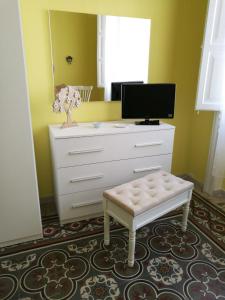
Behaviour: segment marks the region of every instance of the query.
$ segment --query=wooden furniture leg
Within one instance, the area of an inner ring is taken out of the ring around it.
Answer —
[[[109,245],[110,241],[110,237],[109,233],[110,227],[110,218],[108,213],[107,212],[106,205],[107,207],[107,200],[104,199],[103,206],[104,204],[104,243],[105,245]]]
[[[189,201],[183,205],[183,210],[182,225],[182,231],[185,232],[186,232],[187,226],[188,217],[189,211],[190,201]]]
[[[128,265],[129,267],[133,267],[134,263],[135,246],[136,238],[136,233],[135,229],[133,232],[133,230],[129,230],[129,241],[128,258]]]

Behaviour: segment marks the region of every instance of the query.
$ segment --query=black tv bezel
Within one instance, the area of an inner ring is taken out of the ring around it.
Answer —
[[[125,85],[144,84],[144,81],[140,81],[142,80],[138,81],[125,81],[115,82],[111,82],[111,101],[121,101],[122,99],[122,87],[125,83]],[[113,97],[113,90],[115,86],[118,86],[120,89],[120,98],[116,99],[118,98]]]
[[[174,118],[175,107],[176,95],[176,84],[174,83],[151,83],[146,84],[141,84],[141,86],[145,85],[143,86],[150,85],[148,86],[157,85],[173,85],[175,89],[174,92],[173,108],[172,106],[173,113],[172,114],[152,116],[151,114],[141,115],[131,115],[126,113],[126,116],[124,113],[124,101],[123,99],[124,95],[124,91],[122,91],[121,108],[122,119],[145,119],[145,121],[138,123],[144,123],[140,125],[148,125],[150,119],[172,119]],[[126,84],[125,83],[122,87],[122,89],[124,89],[126,88]],[[138,86],[140,86],[140,84],[136,84]],[[154,123],[158,123],[160,122],[156,122]],[[133,85],[134,87],[135,85],[135,84]]]

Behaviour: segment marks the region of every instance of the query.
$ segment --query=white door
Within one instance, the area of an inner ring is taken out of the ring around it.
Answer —
[[[0,205],[0,246],[24,240],[27,240],[42,236],[42,231],[39,202],[33,144],[29,104],[24,56],[20,15],[20,10],[18,0],[1,0],[0,5],[0,105]]]

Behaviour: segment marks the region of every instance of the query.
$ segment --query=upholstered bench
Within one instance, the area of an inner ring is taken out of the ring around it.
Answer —
[[[136,230],[159,217],[183,205],[183,212],[182,229],[185,233],[187,226],[187,221],[189,209],[189,204],[191,199],[193,187],[193,183],[184,180],[164,171],[158,171],[138,179],[121,185],[105,191],[103,194],[104,220],[104,244],[108,246],[110,242],[109,231],[109,216],[113,217],[120,223],[129,229],[129,241],[128,264],[131,268],[134,263],[134,256],[135,244]]]

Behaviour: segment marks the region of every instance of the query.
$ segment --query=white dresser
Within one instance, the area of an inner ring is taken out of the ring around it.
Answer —
[[[81,123],[76,127],[63,129],[59,126],[49,126],[49,130],[54,173],[55,191],[55,195],[59,217],[62,224],[75,220],[84,219],[89,217],[93,217],[102,213],[102,194],[105,189],[124,183],[142,176],[159,169],[163,169],[170,171],[171,167],[174,133],[176,127],[166,124],[162,124],[158,126],[138,126],[126,123],[126,127],[118,128],[115,122],[107,122],[102,124],[100,128],[94,128],[93,123]]]

